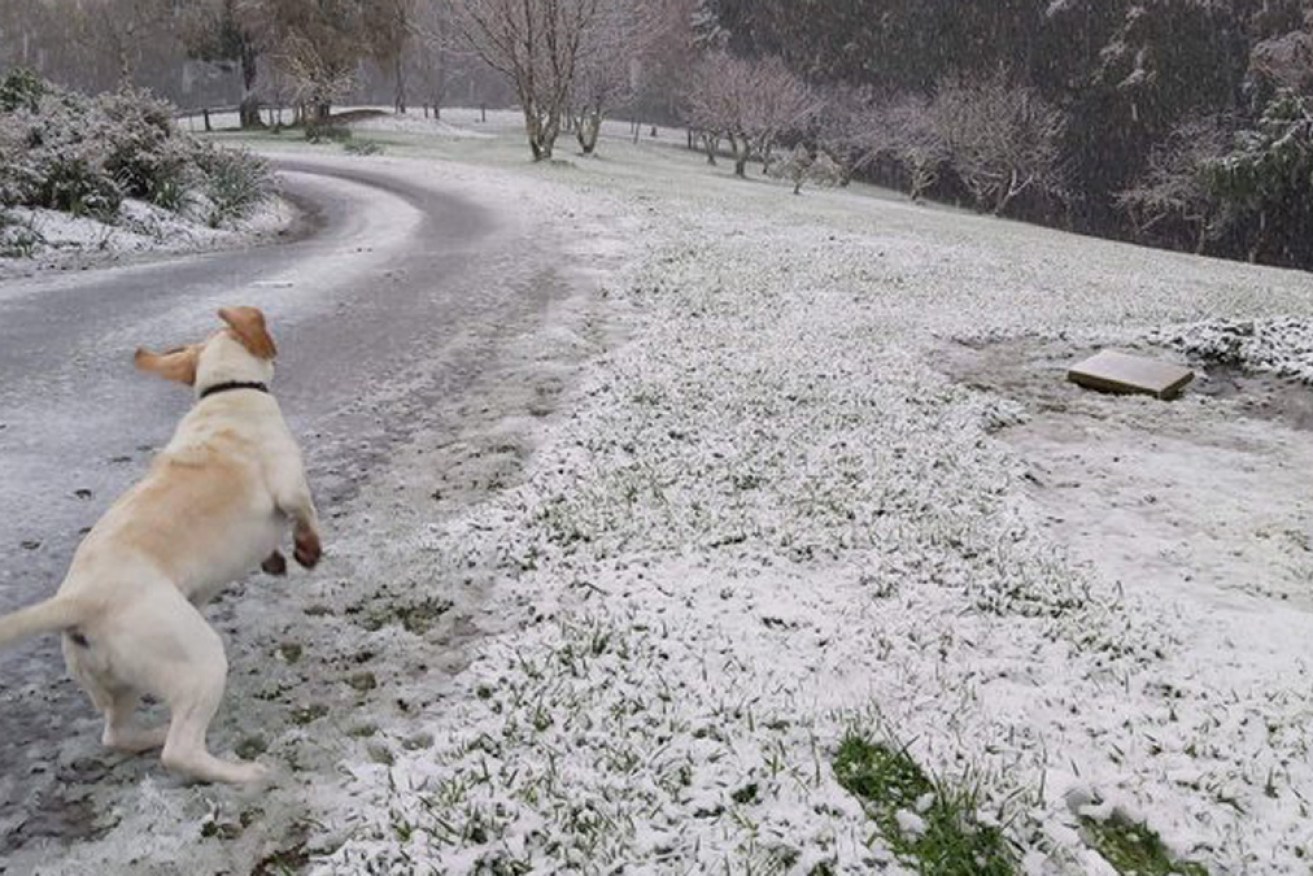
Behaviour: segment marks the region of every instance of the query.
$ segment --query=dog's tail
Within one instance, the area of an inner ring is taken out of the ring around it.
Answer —
[[[4,616],[0,618],[0,648],[37,635],[65,630],[76,626],[86,618],[85,607],[80,601],[66,597],[57,596]]]

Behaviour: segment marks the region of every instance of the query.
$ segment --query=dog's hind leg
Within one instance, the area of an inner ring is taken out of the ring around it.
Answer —
[[[102,742],[108,748],[129,753],[138,753],[161,747],[164,743],[167,726],[162,726],[152,729],[143,728],[134,721],[134,712],[140,698],[136,691],[117,680],[110,671],[100,643],[91,643],[79,630],[64,635],[62,645],[69,672],[86,692],[97,710],[104,715],[105,721]]]
[[[222,640],[201,614],[176,591],[155,595],[141,614],[134,619],[133,627],[147,632],[135,639],[130,653],[124,649],[134,686],[162,697],[171,712],[161,757],[164,767],[202,781],[242,784],[259,781],[268,774],[267,768],[254,762],[221,760],[209,753],[206,742],[207,730],[223,698],[228,668]]]
[[[104,710],[105,726],[101,740],[106,747],[128,753],[140,753],[159,748],[165,744],[169,727],[165,724],[152,728],[146,728],[137,723],[134,713],[140,697],[134,692],[124,690],[115,693]]]
[[[262,562],[261,568],[265,573],[274,576],[285,576],[287,572],[287,562],[281,551],[275,550]]]

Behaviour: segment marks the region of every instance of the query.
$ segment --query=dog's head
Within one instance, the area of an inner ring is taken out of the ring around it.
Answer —
[[[198,393],[210,386],[231,381],[249,381],[267,383],[272,379],[276,346],[267,329],[263,313],[256,307],[240,306],[220,309],[217,314],[227,325],[201,342],[175,348],[162,353],[154,353],[142,348],[137,349],[134,359],[137,368],[165,378],[195,387]]]

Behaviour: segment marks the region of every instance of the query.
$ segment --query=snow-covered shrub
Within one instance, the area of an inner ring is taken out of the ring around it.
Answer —
[[[205,221],[212,227],[217,227],[227,220],[243,216],[269,194],[271,183],[269,168],[265,161],[245,150],[223,149],[215,147],[206,147],[197,151],[195,158],[204,180],[204,192],[210,203],[210,209]]]
[[[823,187],[830,187],[841,183],[843,178],[843,169],[824,152],[818,152],[814,157],[805,146],[800,144],[786,157],[772,162],[768,168],[768,174],[775,178],[786,179],[794,184],[794,194],[800,194],[803,183],[810,183]]]
[[[44,207],[113,221],[125,197],[142,199],[179,213],[199,204],[211,226],[241,216],[266,195],[270,183],[267,165],[245,152],[229,152],[207,145],[175,128],[173,106],[142,90],[126,89],[93,97],[65,90],[22,73],[12,73],[0,81],[0,206]]]
[[[351,128],[341,125],[319,124],[308,124],[305,129],[305,135],[307,140],[313,143],[320,143],[326,141],[341,143],[345,143],[353,138]]]
[[[128,196],[148,200],[171,209],[180,209],[184,199],[180,195],[187,187],[187,176],[195,170],[194,163],[199,143],[175,130],[172,106],[152,96],[149,92],[126,88],[96,97],[93,117],[99,128],[90,134],[105,152],[105,168]]]
[[[376,141],[372,140],[358,140],[345,142],[343,146],[345,152],[355,155],[375,155],[383,153],[384,149],[383,145]]]
[[[123,198],[122,191],[111,177],[106,174],[102,163],[88,152],[92,150],[66,147],[52,152],[43,165],[42,171],[30,189],[34,194],[35,206],[42,206],[71,213],[78,216],[86,215],[102,219],[111,219],[117,214]]]
[[[42,237],[30,220],[21,220],[0,208],[0,257],[10,258],[31,256],[36,248],[42,241]]]
[[[35,110],[26,104],[0,114],[0,197],[7,206],[20,205],[58,209],[76,214],[110,218],[116,213],[123,197],[121,190],[105,169],[102,156],[90,134],[95,125],[85,98],[47,87],[37,99]]]
[[[0,82],[0,112],[11,112],[23,108],[35,111],[41,96],[45,93],[46,87],[42,80],[33,72],[24,68],[16,68],[8,73]]]

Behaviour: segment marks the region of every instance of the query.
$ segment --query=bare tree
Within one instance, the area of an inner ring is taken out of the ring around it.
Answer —
[[[183,10],[180,17],[180,30],[183,41],[191,55],[209,61],[231,61],[238,65],[242,81],[242,94],[239,106],[239,118],[242,128],[260,127],[259,100],[257,88],[260,58],[266,48],[254,26],[255,22],[248,16],[243,15],[239,0],[202,0]]]
[[[610,112],[635,103],[641,90],[660,70],[666,58],[662,54],[678,41],[679,29],[672,16],[688,6],[685,0],[601,0],[598,17],[585,36],[570,100],[572,123],[583,153],[587,155],[594,152],[602,122]]]
[[[239,0],[238,12],[272,49],[272,55],[280,70],[295,84],[297,104],[310,109],[313,123],[327,121],[333,103],[348,94],[354,85],[359,64],[364,48],[363,10],[359,0]]]
[[[941,171],[950,158],[948,143],[939,125],[929,101],[916,95],[907,95],[892,104],[885,115],[885,136],[888,150],[907,173],[910,198],[917,202],[924,193],[937,182]]]
[[[749,62],[735,58],[725,52],[714,52],[705,57],[696,68],[688,97],[686,120],[690,127],[699,131],[708,155],[709,163],[714,164],[719,141],[728,137],[734,158],[736,175],[744,176],[749,155],[747,105],[752,96],[751,66]]]
[[[451,78],[454,49],[454,37],[450,6],[447,0],[419,0],[414,15],[412,48],[415,72],[428,102],[433,106],[435,118],[440,118],[441,106],[444,101]]]
[[[1189,120],[1177,126],[1165,141],[1157,145],[1151,153],[1147,170],[1135,185],[1116,194],[1116,203],[1130,218],[1138,237],[1146,237],[1162,224],[1180,223],[1190,230],[1194,252],[1202,253],[1215,226],[1220,205],[1206,179],[1205,166],[1229,153],[1234,133],[1217,117]]]
[[[855,174],[889,151],[889,129],[886,108],[869,87],[855,87],[841,84],[828,86],[820,95],[821,105],[815,117],[813,127],[818,146],[842,171],[841,185],[846,185]]]
[[[598,14],[582,40],[576,72],[570,89],[569,106],[571,122],[582,151],[586,155],[593,154],[604,118],[608,112],[629,102],[634,94],[635,66],[642,51],[641,4],[635,0],[601,0]]]
[[[1061,191],[1060,142],[1066,118],[1029,87],[1011,85],[1003,71],[983,83],[967,84],[957,79],[942,80],[932,107],[936,125],[946,143],[953,168],[981,206],[999,216],[1018,195],[1032,188]]]
[[[820,102],[800,79],[790,72],[777,57],[753,61],[734,57],[724,52],[714,52],[707,56],[697,70],[689,99],[687,118],[690,125],[715,137],[723,137],[729,143],[734,159],[736,176],[745,176],[746,164],[753,155],[759,156],[768,170],[773,146],[784,131],[803,126],[820,107]]]
[[[793,183],[793,194],[800,195],[804,183],[810,183],[823,187],[829,187],[840,184],[844,179],[844,170],[825,151],[819,151],[813,155],[805,145],[798,144],[785,158],[772,162],[767,173],[774,178],[785,179]]]
[[[414,36],[417,23],[417,0],[370,0],[368,13],[363,20],[370,51],[374,59],[382,69],[391,73],[394,83],[394,109],[399,115],[407,112],[406,70],[404,60],[407,46]]]
[[[114,60],[119,86],[133,84],[144,47],[153,40],[174,38],[168,25],[172,22],[173,7],[169,0],[65,0],[61,5],[64,16],[72,24],[74,41],[90,53],[103,53]]]
[[[453,0],[459,26],[472,49],[485,63],[505,76],[513,83],[525,119],[526,133],[534,160],[550,159],[563,123],[586,36],[595,27],[602,0]]]
[[[636,133],[640,114],[669,121],[681,117],[684,99],[689,91],[692,73],[701,52],[694,24],[694,16],[702,0],[635,0],[641,12],[642,51],[638,55],[632,110]]]

